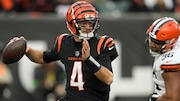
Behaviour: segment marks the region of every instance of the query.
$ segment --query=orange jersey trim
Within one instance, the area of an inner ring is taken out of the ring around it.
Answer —
[[[109,47],[113,46],[115,43],[113,40],[108,46]]]
[[[99,41],[97,47],[97,51],[99,56],[100,54],[100,52],[102,44],[105,39],[106,36],[102,36]]]
[[[59,36],[57,40],[58,42],[58,52],[60,52],[62,40],[62,38],[67,35],[69,34],[62,34],[61,36],[60,34],[60,38]]]
[[[106,42],[105,41],[104,50],[105,48],[109,42],[113,40],[112,38],[108,38]]]
[[[106,39],[105,41],[106,36],[102,36],[99,41],[97,47],[97,51],[99,56],[100,55],[101,49],[101,47],[105,39],[104,47],[102,48],[104,49],[108,46],[109,47],[113,46],[115,43],[112,38],[107,38],[107,41]]]
[[[180,70],[180,64],[177,64],[173,65],[161,65],[161,69],[163,70],[172,71],[176,71]]]

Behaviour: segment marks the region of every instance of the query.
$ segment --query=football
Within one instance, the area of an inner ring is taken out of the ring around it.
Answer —
[[[10,64],[18,61],[24,56],[26,48],[26,40],[22,39],[21,39],[11,42],[8,43],[3,50],[2,59],[5,64]]]

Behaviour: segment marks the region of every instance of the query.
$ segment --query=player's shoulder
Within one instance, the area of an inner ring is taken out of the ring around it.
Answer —
[[[179,58],[180,59],[180,47],[176,47],[178,48],[175,48],[166,53],[166,55],[173,55],[172,58],[172,59],[176,59]],[[180,60],[179,60],[179,61],[180,61]]]
[[[162,56],[162,60],[161,69],[168,71],[171,71],[180,70],[180,49],[176,48],[178,49],[174,49],[168,52],[163,55]]]
[[[73,35],[65,33],[60,35],[56,38],[56,39],[58,43],[60,43],[64,40],[72,39]]]
[[[72,35],[65,33],[62,34],[57,37],[57,40],[62,40],[63,38],[67,38],[72,36]]]
[[[102,36],[98,36],[98,40],[97,49],[99,55],[104,49],[108,49],[110,51],[114,49],[115,48],[114,44],[115,46],[115,43],[113,39],[114,38],[109,37],[111,36],[104,35]]]
[[[107,35],[103,35],[96,37],[99,39],[109,39],[113,40],[113,38]]]
[[[66,33],[59,35],[56,39],[56,43],[58,50],[59,51],[60,51],[62,44],[62,43],[66,42],[67,44],[68,41],[68,39],[72,38],[72,35]],[[67,41],[65,41],[66,39]]]
[[[114,44],[114,39],[111,37],[107,35],[104,35],[96,37],[98,38],[99,43],[103,43],[103,42],[107,44],[113,42]]]
[[[169,64],[167,63],[175,64],[180,63],[180,49],[174,49],[172,50],[171,50],[163,54],[162,54],[161,59],[165,65],[165,63]],[[168,60],[169,62],[167,62]],[[171,61],[172,62],[170,62],[170,61]]]
[[[101,36],[100,35],[99,43],[104,43],[104,47],[110,47],[114,45],[115,43],[113,38],[109,36],[105,35]]]

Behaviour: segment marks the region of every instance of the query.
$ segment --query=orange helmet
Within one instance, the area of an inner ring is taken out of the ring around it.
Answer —
[[[89,39],[92,37],[94,37],[96,35],[95,32],[99,27],[99,22],[98,13],[95,8],[96,7],[94,7],[89,3],[85,1],[78,1],[74,3],[73,3],[69,9],[68,10],[66,16],[66,23],[69,30],[73,35],[77,36],[82,39],[84,38]],[[93,26],[92,32],[88,33],[83,33],[82,34],[81,29],[77,23],[81,21],[81,22],[84,21],[89,21]]]
[[[163,44],[162,48],[161,49],[160,53],[163,53],[168,51],[172,49],[172,48],[176,43],[180,34],[180,29],[179,24],[175,19],[168,17],[162,17],[162,18],[155,20],[153,23],[146,32],[148,37],[147,38],[152,40],[156,42],[156,43]]]

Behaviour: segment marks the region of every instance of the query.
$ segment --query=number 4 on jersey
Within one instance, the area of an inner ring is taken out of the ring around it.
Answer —
[[[82,71],[82,62],[80,61],[75,61],[74,64],[72,71],[71,79],[70,84],[70,86],[77,87],[78,87],[79,90],[84,90],[83,85],[84,85]]]

